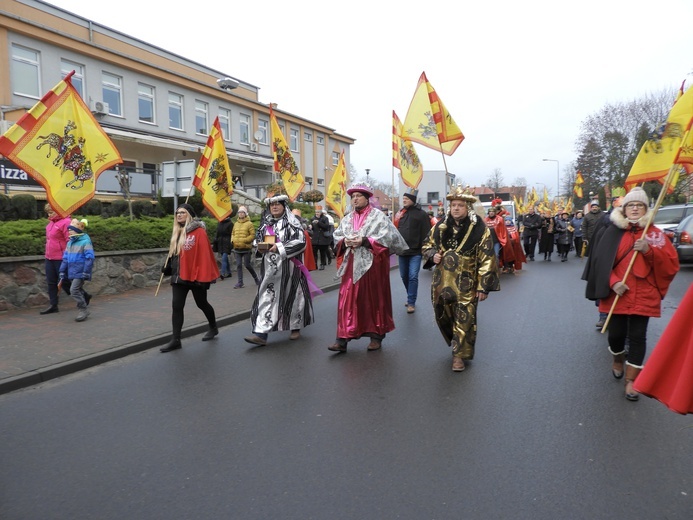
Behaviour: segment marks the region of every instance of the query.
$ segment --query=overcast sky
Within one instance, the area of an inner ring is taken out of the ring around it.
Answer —
[[[522,176],[531,185],[545,183],[554,195],[557,183],[556,162],[542,162],[544,158],[559,160],[561,178],[565,169],[576,160],[575,142],[583,120],[609,103],[625,102],[669,88],[673,96],[683,80],[693,83],[693,45],[687,24],[693,19],[693,1],[672,0],[662,3],[640,0],[585,0],[578,2],[527,0],[466,1],[354,0],[345,3],[320,0],[265,0],[261,2],[231,2],[204,0],[182,3],[158,0],[121,0],[115,3],[78,0],[54,0],[50,3],[260,87],[260,102],[277,103],[281,109],[327,126],[357,140],[351,151],[351,163],[360,175],[369,167],[372,176],[384,181],[391,180],[391,114],[394,109],[403,121],[419,77],[424,72],[466,137],[453,156],[446,158],[448,170],[470,185],[483,184],[495,169],[500,169],[507,184]],[[425,170],[444,170],[442,155],[416,145]]]

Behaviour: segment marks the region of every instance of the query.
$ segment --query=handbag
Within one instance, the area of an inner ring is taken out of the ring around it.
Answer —
[[[332,236],[332,232],[330,231],[323,231],[323,236],[326,238],[331,238]]]

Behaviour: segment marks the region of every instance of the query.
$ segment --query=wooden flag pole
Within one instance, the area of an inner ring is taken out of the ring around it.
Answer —
[[[674,174],[679,165],[672,163],[655,205],[651,212],[643,232],[642,236],[645,237],[659,208],[670,185]],[[619,299],[619,295],[617,293],[601,331],[603,335],[606,331],[609,323]],[[638,251],[634,251],[622,281],[623,284],[628,277],[636,259]]]
[[[162,283],[164,277],[164,273],[162,271],[161,276],[155,293],[155,297],[159,296],[158,295],[159,290]]]

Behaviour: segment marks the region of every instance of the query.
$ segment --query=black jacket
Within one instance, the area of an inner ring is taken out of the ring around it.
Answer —
[[[542,226],[543,219],[538,213],[530,214],[528,213],[522,217],[522,222],[524,229],[523,236],[538,236],[539,231]]]
[[[422,247],[430,231],[431,227],[430,218],[426,212],[422,210],[420,204],[416,204],[406,209],[400,217],[396,227],[410,248],[406,250],[399,256],[412,256],[421,254]]]
[[[233,224],[229,216],[218,224],[215,239],[215,251],[228,254],[232,252],[231,243],[231,239]]]

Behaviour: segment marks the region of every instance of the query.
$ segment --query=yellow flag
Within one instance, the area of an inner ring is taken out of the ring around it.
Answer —
[[[345,161],[344,151],[342,151],[338,165],[331,179],[327,190],[326,201],[327,205],[342,219],[346,211],[346,197],[347,171]]]
[[[65,77],[0,138],[0,153],[37,180],[45,188],[49,204],[59,216],[65,217],[94,197],[97,177],[105,170],[122,162],[120,154],[91,113],[79,94],[70,83],[74,70]]]
[[[424,72],[420,77],[403,125],[402,137],[421,144],[429,148],[442,152],[447,155],[452,155],[464,139],[464,136],[432,86],[428,81]]]
[[[674,104],[665,123],[652,132],[643,145],[625,181],[625,187],[628,192],[636,185],[649,181],[658,181],[663,183],[671,166],[678,163],[685,163],[687,167],[693,160],[693,147],[691,143],[691,133],[687,131],[690,127],[693,116],[693,89],[689,88]]]
[[[295,201],[305,185],[304,179],[292,155],[289,147],[284,137],[271,107],[270,112],[272,139],[272,148],[274,159],[274,170],[279,173],[287,194],[291,202]]]
[[[231,181],[232,177],[226,149],[224,143],[218,116],[214,122],[194,178],[193,185],[201,192],[203,204],[220,222],[232,214],[231,195],[233,191]]]
[[[423,167],[415,150],[410,140],[402,135],[402,123],[393,109],[393,166],[400,170],[401,177],[404,184],[411,188],[416,189],[422,180],[423,174]]]

